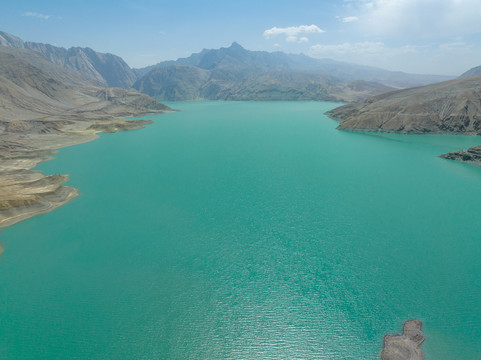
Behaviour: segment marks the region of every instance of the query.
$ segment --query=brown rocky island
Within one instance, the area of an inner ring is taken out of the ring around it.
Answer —
[[[409,320],[404,323],[403,328],[403,333],[395,335],[386,335],[384,338],[384,343],[381,355],[382,360],[423,360],[423,354],[420,348],[425,339],[424,335],[421,330],[422,322],[418,320]]]

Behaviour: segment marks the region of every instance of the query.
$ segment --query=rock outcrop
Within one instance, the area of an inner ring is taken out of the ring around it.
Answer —
[[[395,335],[386,335],[384,338],[384,344],[381,353],[381,360],[423,360],[423,354],[420,348],[425,339],[424,335],[421,330],[422,322],[418,320],[409,320],[403,324],[403,333]]]
[[[476,146],[466,150],[462,150],[440,155],[441,158],[445,158],[447,159],[454,160],[471,164],[477,166],[481,167],[481,146]]]

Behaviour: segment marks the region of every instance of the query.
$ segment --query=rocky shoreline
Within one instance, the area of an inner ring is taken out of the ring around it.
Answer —
[[[449,132],[437,130],[396,129],[396,130],[382,128],[382,127],[369,128],[353,127],[346,127],[343,122],[344,118],[335,112],[338,108],[337,108],[326,113],[328,117],[340,123],[337,128],[338,130],[358,132],[385,133],[408,135],[451,135],[474,136],[480,136],[476,133],[472,133],[449,131]],[[439,155],[440,158],[458,161],[481,167],[481,145],[464,150],[461,150]]]
[[[79,195],[75,188],[63,185],[68,179],[68,175],[55,174],[46,175],[34,169],[40,162],[48,160],[58,149],[94,140],[99,132],[112,132],[142,128],[152,122],[148,120],[127,120],[126,117],[135,117],[174,111],[150,97],[131,89],[111,88],[102,88],[80,74],[65,69],[49,61],[39,54],[29,50],[0,46],[0,228],[12,225],[33,216],[45,213],[57,208]]]
[[[134,91],[117,88],[85,88],[76,95],[82,99],[80,105],[59,112],[57,105],[45,113],[40,113],[35,117],[22,114],[22,107],[9,118],[0,114],[0,229],[14,224],[31,217],[49,212],[63,205],[78,196],[78,190],[70,186],[63,185],[68,179],[68,175],[55,174],[47,175],[34,169],[40,162],[49,160],[61,148],[91,141],[97,139],[100,132],[113,132],[140,129],[153,122],[149,120],[127,120],[126,117],[136,117],[175,111],[143,94]]]
[[[369,98],[364,101],[341,106],[325,113],[331,118],[339,122],[338,129],[352,131],[380,132],[406,134],[439,134],[462,135],[481,135],[481,94],[479,90],[481,75],[464,78],[461,78],[425,86],[394,91]],[[458,151],[442,155],[440,157],[469,163],[477,166],[481,166],[481,147],[476,147],[463,151]]]
[[[439,157],[447,159],[452,160],[463,162],[480,167],[481,167],[481,146],[476,146],[465,150],[457,151],[441,155]]]
[[[56,153],[56,149],[91,141],[98,138],[97,132],[112,132],[142,128],[152,121],[140,120],[115,119],[108,121],[74,123],[55,134],[36,134],[15,136],[11,134],[0,134],[0,141],[3,145],[0,151],[0,228],[6,227],[31,217],[49,212],[70,201],[78,195],[77,189],[63,185],[68,179],[68,175],[46,175],[39,171],[33,170],[40,162],[52,159],[49,155]],[[144,115],[132,113],[136,116]]]
[[[112,132],[139,129],[153,121],[147,120],[128,120],[120,118],[116,118],[109,120],[105,120],[74,122],[55,134],[35,134],[14,136],[4,133],[0,135],[0,141],[3,145],[0,151],[0,228],[6,227],[31,217],[49,212],[63,205],[78,196],[78,190],[70,186],[63,185],[68,179],[68,175],[62,175],[58,174],[48,175],[34,169],[40,162],[52,159],[50,155],[55,153],[57,149],[91,141],[96,139],[99,132]],[[133,111],[130,115],[135,116],[145,115],[145,111],[137,113]],[[157,112],[147,112],[152,114]]]

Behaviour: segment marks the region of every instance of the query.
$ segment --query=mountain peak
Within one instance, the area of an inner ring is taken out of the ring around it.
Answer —
[[[24,46],[24,41],[19,38],[6,32],[0,31],[0,45],[3,46],[8,46],[12,47],[23,48]]]
[[[240,49],[244,50],[244,48],[237,42],[235,41],[231,44],[230,49]]]

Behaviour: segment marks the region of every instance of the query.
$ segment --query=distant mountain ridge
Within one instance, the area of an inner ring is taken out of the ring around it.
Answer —
[[[418,85],[445,80],[450,77],[431,75],[416,75],[390,71],[325,59],[321,60],[302,55],[287,54],[282,52],[250,51],[235,42],[229,47],[209,50],[205,49],[186,58],[181,58],[175,61],[164,61],[155,66],[135,70],[141,78],[134,83],[133,88],[162,100],[316,100],[349,102],[356,101],[402,87]]]
[[[13,35],[0,31],[0,45],[2,46],[27,49],[35,51],[41,54],[50,61],[66,69],[76,71],[93,80],[100,86],[111,87],[119,87],[128,89],[136,81],[137,76],[131,68],[127,65],[123,59],[118,56],[111,54],[99,53],[89,48],[73,47],[68,49],[47,44],[31,42],[25,42],[21,39]]]
[[[410,74],[397,71],[390,71],[378,68],[337,61],[329,59],[317,59],[301,54],[289,54],[282,52],[250,51],[245,49],[235,41],[231,46],[218,49],[205,49],[186,58],[179,58],[178,60],[161,62],[156,65],[140,69],[134,69],[138,75],[143,76],[156,67],[164,67],[176,65],[194,66],[208,71],[223,65],[252,67],[261,70],[277,70],[307,73],[334,77],[338,79],[350,81],[360,80],[380,83],[386,86],[397,88],[404,88],[423,85],[453,79],[449,76]]]

